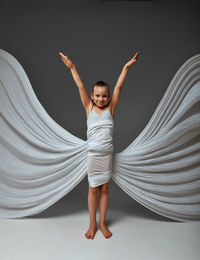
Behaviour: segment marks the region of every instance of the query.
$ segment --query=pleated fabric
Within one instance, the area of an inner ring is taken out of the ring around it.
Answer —
[[[86,162],[87,158],[87,142],[76,137],[57,124],[46,112],[38,100],[33,90],[26,73],[16,59],[4,50],[0,50],[0,218],[16,218],[30,215],[34,215],[46,209],[68,193],[86,176],[87,172]]]
[[[200,221],[200,54],[197,54],[185,62],[179,69],[174,76],[164,95],[147,125],[138,137],[123,151],[115,155],[113,180],[131,197],[146,207],[159,214],[180,221]]]
[[[56,123],[47,113],[40,103],[35,94],[24,70],[18,61],[9,53],[0,49],[0,218],[18,218],[37,214],[46,209],[68,193],[87,175],[87,154],[88,140],[85,141],[73,135]],[[112,178],[127,194],[144,206],[161,215],[177,220],[185,222],[200,220],[200,53],[189,59],[182,65],[173,78],[164,95],[149,122],[139,136],[123,151],[114,155]]]

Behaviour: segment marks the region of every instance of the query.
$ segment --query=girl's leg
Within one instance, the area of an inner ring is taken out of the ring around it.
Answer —
[[[109,197],[108,190],[108,184],[110,183],[106,183],[100,186],[99,210],[100,210],[100,218],[99,227],[101,231],[106,238],[110,238],[112,235],[112,234],[109,230],[106,225],[106,218],[108,203],[108,195]]]
[[[99,187],[89,187],[88,198],[88,204],[90,219],[90,224],[89,228],[85,234],[86,238],[91,239],[93,239],[95,235],[97,229],[96,216],[97,207],[98,197],[98,193]]]

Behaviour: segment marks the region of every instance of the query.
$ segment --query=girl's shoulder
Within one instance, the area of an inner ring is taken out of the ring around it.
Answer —
[[[94,105],[94,104],[90,99],[90,101],[86,109],[86,113],[87,119],[89,115]],[[114,112],[112,107],[111,102],[109,102],[106,107],[106,109],[108,109],[113,118],[114,116]]]

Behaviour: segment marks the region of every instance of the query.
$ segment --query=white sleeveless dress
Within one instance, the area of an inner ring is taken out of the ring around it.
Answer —
[[[100,114],[96,113],[93,108],[92,108],[87,120],[87,138],[88,142],[87,147],[88,154],[87,159],[87,170],[89,186],[92,187],[96,187],[108,182],[109,182],[112,173],[113,161],[113,128],[114,124],[112,116],[109,110],[107,109]]]

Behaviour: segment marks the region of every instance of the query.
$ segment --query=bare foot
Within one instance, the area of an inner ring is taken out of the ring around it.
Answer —
[[[99,227],[99,228],[104,236],[105,238],[109,238],[113,235],[112,234],[109,230],[105,224],[101,224]]]
[[[90,226],[86,233],[85,232],[85,237],[88,239],[93,239],[97,230],[97,229],[96,225],[90,225]]]

